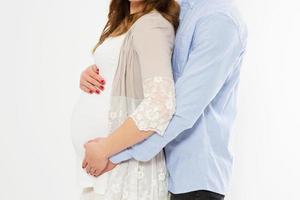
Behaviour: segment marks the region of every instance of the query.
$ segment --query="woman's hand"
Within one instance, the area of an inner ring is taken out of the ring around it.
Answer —
[[[104,170],[106,167],[108,163],[108,158],[104,152],[105,147],[104,142],[104,138],[96,138],[98,139],[91,140],[87,142],[84,146],[85,150],[85,157],[82,164],[82,167],[86,169],[87,173],[91,175],[96,176],[100,175]]]
[[[85,155],[85,157],[82,164],[82,167],[86,169],[87,173],[96,177],[110,171],[116,167],[116,164],[114,164],[108,160],[107,154],[105,152],[105,139],[103,138],[95,138],[95,139],[88,141],[84,146],[86,150]]]
[[[91,94],[95,93],[99,94],[101,93],[99,92],[104,90],[105,81],[103,77],[99,75],[99,68],[94,64],[85,69],[81,74],[80,81],[80,89],[86,92]]]

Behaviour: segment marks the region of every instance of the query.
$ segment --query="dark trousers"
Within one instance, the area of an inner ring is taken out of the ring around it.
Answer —
[[[204,190],[198,190],[200,191],[188,192],[190,193],[176,194],[171,194],[171,200],[222,200],[224,199],[224,195],[223,195],[216,193]]]

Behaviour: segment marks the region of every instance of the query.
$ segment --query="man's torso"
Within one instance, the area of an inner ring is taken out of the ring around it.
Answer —
[[[230,131],[236,111],[235,107],[237,87],[239,78],[240,68],[240,63],[238,63],[233,72],[228,77],[225,84],[217,95],[207,107],[194,126],[194,127],[182,133],[173,141],[166,146],[165,149],[168,170],[170,175],[169,180],[169,188],[172,193],[182,193],[200,190],[207,190],[223,194],[226,192],[231,174],[232,162],[232,156],[229,147]],[[180,26],[177,32],[173,56],[173,70],[175,82],[179,77],[184,76],[186,65],[189,58],[190,50],[193,45],[194,31],[199,20],[205,20],[206,16],[217,14],[226,15],[235,24],[240,33],[242,43],[246,37],[246,31],[237,11],[229,0],[183,0],[181,3],[181,14],[180,18],[181,22]],[[227,124],[223,124],[219,118],[224,119]],[[215,127],[219,127],[222,131],[215,130]]]

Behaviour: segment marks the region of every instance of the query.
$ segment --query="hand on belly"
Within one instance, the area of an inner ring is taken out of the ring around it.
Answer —
[[[82,163],[82,167],[85,168],[87,173],[96,177],[113,169],[118,165],[111,163],[105,155],[105,139],[103,138],[99,138],[99,137],[89,141],[84,145],[85,149],[85,156]]]

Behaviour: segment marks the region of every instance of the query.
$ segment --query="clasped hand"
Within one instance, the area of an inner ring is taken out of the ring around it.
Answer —
[[[97,177],[109,171],[110,171],[116,167],[116,164],[112,163],[108,158],[108,157],[105,152],[105,138],[96,138],[94,139],[89,141],[84,145],[85,151],[85,157],[83,160],[82,164],[82,168],[85,169],[87,173],[96,177]]]

